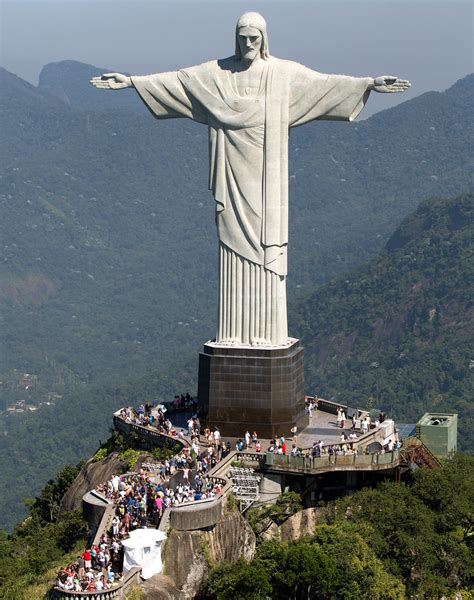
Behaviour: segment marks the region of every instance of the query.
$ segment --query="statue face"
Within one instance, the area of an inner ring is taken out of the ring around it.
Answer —
[[[239,29],[238,34],[238,42],[243,62],[253,62],[256,58],[260,56],[262,44],[262,35],[258,29],[246,26]]]

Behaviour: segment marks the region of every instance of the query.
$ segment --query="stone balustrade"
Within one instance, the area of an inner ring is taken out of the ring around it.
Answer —
[[[141,568],[137,567],[133,567],[123,578],[123,580],[114,585],[111,589],[98,591],[93,591],[89,592],[85,591],[81,592],[69,590],[64,590],[58,587],[53,588],[51,595],[52,600],[67,600],[73,598],[80,600],[121,600],[125,599],[130,587],[140,583],[140,578]]]
[[[186,438],[181,438],[163,433],[151,426],[147,427],[129,422],[120,416],[120,411],[118,411],[114,414],[113,421],[115,429],[119,431],[128,437],[132,432],[138,434],[141,440],[149,443],[155,447],[171,447],[178,445],[182,448],[190,446],[190,441]]]

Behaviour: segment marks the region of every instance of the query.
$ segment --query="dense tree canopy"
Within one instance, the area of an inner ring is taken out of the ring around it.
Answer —
[[[474,504],[474,458],[459,454],[455,459],[438,470],[417,470],[407,485],[388,481],[372,489],[365,489],[329,504],[321,514],[313,536],[291,542],[266,541],[258,545],[256,557],[249,564],[242,560],[233,565],[219,565],[211,572],[204,598],[302,599],[387,599],[452,597],[456,591],[468,592],[474,584],[474,545],[473,526]]]

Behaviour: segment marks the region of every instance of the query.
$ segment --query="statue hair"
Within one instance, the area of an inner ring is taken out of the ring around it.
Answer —
[[[247,12],[240,16],[237,22],[235,40],[235,56],[240,61],[242,57],[238,41],[239,29],[246,27],[251,27],[258,30],[262,36],[262,43],[260,51],[261,58],[266,60],[270,57],[266,22],[263,16],[256,12]]]

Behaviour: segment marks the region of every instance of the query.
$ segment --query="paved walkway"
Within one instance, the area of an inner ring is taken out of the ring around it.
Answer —
[[[312,417],[308,426],[298,433],[298,447],[305,448],[311,447],[314,441],[322,440],[325,445],[340,443],[340,436],[344,431],[348,437],[351,432],[351,429],[341,429],[337,424],[336,415],[331,414],[321,411],[313,411]]]
[[[310,448],[314,442],[319,440],[323,441],[325,446],[336,444],[341,442],[340,436],[344,431],[348,437],[351,432],[351,429],[342,429],[337,426],[336,415],[321,411],[314,411],[309,423],[304,429],[297,431],[297,446],[303,449]],[[270,443],[270,439],[265,439],[259,438],[262,448],[262,452],[266,451]],[[232,444],[232,449],[235,449],[235,445],[239,438],[234,438],[224,437],[225,441],[229,440]],[[286,438],[288,449],[288,454],[291,450],[291,442],[292,438],[286,432]],[[243,428],[241,439],[244,439],[245,430]],[[359,438],[361,432],[356,432]]]

